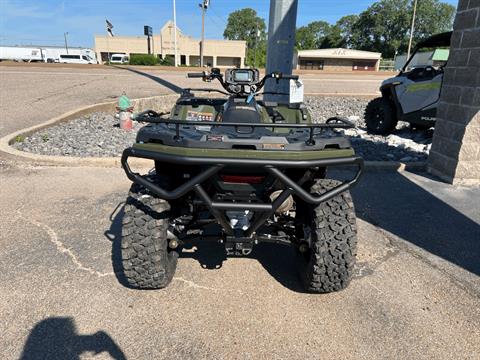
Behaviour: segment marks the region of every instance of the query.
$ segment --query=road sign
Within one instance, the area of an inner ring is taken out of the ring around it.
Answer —
[[[153,32],[152,31],[152,27],[150,26],[145,25],[144,28],[144,35],[148,36],[152,36]]]

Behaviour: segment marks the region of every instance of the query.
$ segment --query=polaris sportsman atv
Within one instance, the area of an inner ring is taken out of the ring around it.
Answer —
[[[380,89],[382,96],[373,100],[367,105],[365,113],[365,120],[367,128],[372,133],[385,135],[391,133],[395,128],[399,120],[410,123],[413,128],[429,128],[434,126],[439,98],[443,79],[444,69],[448,56],[452,31],[435,35],[419,43],[415,48],[411,56],[397,76],[383,81]]]
[[[130,286],[140,288],[164,288],[172,281],[182,246],[207,240],[213,240],[224,244],[227,255],[242,256],[249,255],[257,242],[271,242],[293,246],[296,250],[300,274],[307,292],[330,292],[345,288],[352,276],[356,253],[356,223],[353,204],[348,190],[358,181],[363,167],[363,159],[355,155],[348,140],[331,131],[336,128],[350,128],[355,126],[347,120],[335,117],[319,124],[313,122],[304,104],[282,104],[256,99],[266,81],[298,80],[298,76],[271,73],[260,79],[258,69],[229,69],[223,76],[217,68],[209,73],[190,73],[187,77],[197,77],[207,81],[218,80],[225,91],[213,89],[185,89],[169,114],[159,114],[150,110],[139,114],[137,120],[149,123],[139,131],[135,144],[123,152],[122,165],[129,179],[133,182],[125,207],[121,245],[124,274]],[[326,178],[327,168],[346,165],[356,169],[350,181],[342,182]],[[143,175],[133,172],[127,161],[132,157],[150,159],[155,162],[155,172]],[[193,95],[195,91],[219,92],[228,96],[223,98],[202,97]]]

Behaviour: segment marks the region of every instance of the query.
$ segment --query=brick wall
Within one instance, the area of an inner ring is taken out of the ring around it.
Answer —
[[[449,61],[445,73],[439,105],[437,112],[437,121],[431,150],[429,158],[429,171],[446,181],[457,184],[480,184],[480,0],[460,0],[454,25]]]

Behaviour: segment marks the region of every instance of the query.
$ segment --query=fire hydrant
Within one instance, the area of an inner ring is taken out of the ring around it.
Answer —
[[[120,126],[121,129],[128,131],[132,130],[133,126],[132,117],[133,107],[129,98],[123,92],[123,95],[119,98],[118,102],[117,111],[119,112]]]

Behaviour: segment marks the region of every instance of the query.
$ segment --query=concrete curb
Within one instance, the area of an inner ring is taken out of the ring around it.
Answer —
[[[92,112],[101,111],[115,111],[116,101],[112,101],[81,107],[51,119],[43,123],[27,128],[20,130],[0,138],[0,152],[8,154],[25,161],[31,161],[38,165],[50,165],[72,167],[104,167],[111,168],[120,167],[120,157],[76,157],[44,155],[20,151],[10,146],[15,140],[16,136],[27,136],[35,132],[62,122],[65,122]],[[418,171],[426,169],[426,162],[418,162],[406,163],[390,161],[365,161],[365,169],[368,171]],[[165,111],[167,106],[160,108],[154,102],[160,98],[165,98],[172,97],[172,101],[177,98],[178,94],[167,94],[144,98],[133,99],[134,104],[140,111],[148,108],[160,111]],[[132,159],[132,166],[143,167],[148,167],[152,165],[152,160],[142,159]]]
[[[120,167],[120,157],[115,157],[96,158],[92,157],[72,157],[35,154],[18,150],[9,145],[13,144],[17,136],[27,136],[46,128],[64,122],[71,120],[92,112],[105,111],[115,111],[116,101],[112,101],[81,107],[73,110],[51,119],[43,123],[27,128],[20,130],[0,138],[0,152],[2,152],[20,159],[30,161],[40,165],[74,166],[77,167],[85,166],[104,167]],[[179,96],[176,94],[166,94],[144,98],[132,99],[133,104],[140,111],[147,109],[153,109],[159,111],[170,110],[169,106],[165,105],[160,107],[154,102],[161,98],[163,99],[171,97],[173,102]],[[132,165],[141,166],[148,166],[152,164],[152,160],[135,159]]]

